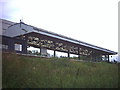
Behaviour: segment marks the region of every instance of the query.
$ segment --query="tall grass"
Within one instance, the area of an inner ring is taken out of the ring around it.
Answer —
[[[90,62],[75,62],[71,61],[67,58],[44,58],[39,58],[31,57],[16,55],[16,54],[4,53],[3,56],[3,72],[2,70],[3,77],[2,82],[3,80],[3,88],[114,88],[118,87],[118,65],[116,64],[111,64],[103,62],[96,63]]]

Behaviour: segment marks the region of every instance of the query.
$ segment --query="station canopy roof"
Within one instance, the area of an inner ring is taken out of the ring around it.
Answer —
[[[29,25],[26,24],[22,22],[21,23],[17,23],[9,27],[7,31],[6,29],[6,33],[4,34],[3,35],[11,37],[14,37],[26,34],[33,33],[31,32],[36,33],[48,36],[59,39],[65,41],[75,44],[84,46],[90,48],[101,51],[107,53],[111,55],[114,55],[118,53],[104,48],[93,45],[82,41],[78,40],[68,37],[67,37],[63,35],[62,35],[52,32],[39,28]]]

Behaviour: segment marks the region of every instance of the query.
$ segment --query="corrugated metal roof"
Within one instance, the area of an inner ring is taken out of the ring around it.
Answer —
[[[77,44],[78,44],[88,47],[92,48],[106,52],[115,54],[118,53],[104,48],[93,45],[79,40],[76,40],[72,38],[68,37],[58,34],[57,34],[53,32],[52,32],[42,29],[34,27],[32,28],[35,30],[36,30],[42,34],[50,36],[56,38],[64,40],[70,42]]]
[[[49,31],[39,28],[29,25],[26,24],[22,22],[20,23],[16,23],[15,25],[18,24],[22,24],[26,26],[31,27],[33,28],[32,32],[40,33],[41,34],[46,35],[51,37],[60,39],[66,41],[77,44],[91,48],[102,51],[107,53],[116,54],[118,53],[104,48],[93,45],[82,41],[78,40],[68,37],[67,37],[63,35],[62,35]],[[13,25],[13,26],[14,26],[14,25]]]

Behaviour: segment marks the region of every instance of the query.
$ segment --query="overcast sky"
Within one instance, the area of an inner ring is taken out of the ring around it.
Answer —
[[[105,48],[115,51],[118,51],[118,1],[120,0],[0,0],[0,8],[2,7],[2,12],[0,9],[0,14],[1,12],[2,14],[0,17],[5,19],[10,20],[15,22],[19,22],[21,18],[26,24],[27,24],[35,26],[39,28],[42,28],[46,30],[54,32],[60,34],[79,40],[95,45]]]

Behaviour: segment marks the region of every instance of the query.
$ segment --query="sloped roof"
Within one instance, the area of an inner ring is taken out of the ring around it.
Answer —
[[[97,46],[91,44],[78,40],[72,38],[59,34],[49,31],[39,28],[26,24],[22,22],[20,23],[16,23],[13,25],[8,28],[10,28],[15,26],[16,25],[20,26],[20,28],[18,29],[25,30],[27,31],[22,31],[22,35],[25,34],[33,32],[38,33],[49,36],[55,38],[70,42],[76,44],[91,48],[96,49],[94,50],[98,50],[111,54],[117,54],[117,52],[112,51],[108,49],[107,49]],[[16,33],[18,31],[17,29]],[[19,33],[18,33],[19,35],[21,34]],[[29,30],[30,29],[32,30]],[[14,35],[14,32],[13,33]]]

